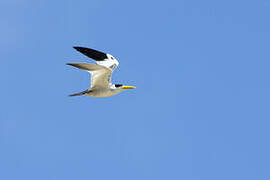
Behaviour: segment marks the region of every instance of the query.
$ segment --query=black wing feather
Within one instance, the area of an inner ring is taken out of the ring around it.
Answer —
[[[93,49],[82,47],[76,47],[78,46],[74,47],[73,48],[85,55],[97,61],[102,61],[107,58],[107,55],[104,53]]]

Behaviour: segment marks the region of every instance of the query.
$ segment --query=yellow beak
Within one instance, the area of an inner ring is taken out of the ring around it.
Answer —
[[[129,86],[122,86],[122,89],[135,89],[137,87]]]

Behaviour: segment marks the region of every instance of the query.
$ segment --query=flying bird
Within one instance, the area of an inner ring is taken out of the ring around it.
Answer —
[[[68,95],[71,96],[80,96],[82,95],[94,97],[108,97],[114,95],[123,91],[127,89],[135,89],[136,87],[131,86],[127,86],[120,84],[112,84],[111,81],[111,76],[112,72],[116,69],[119,64],[119,63],[112,55],[101,52],[93,49],[82,47],[74,47],[74,49],[75,49],[81,53],[96,61],[96,64],[82,63],[67,63],[67,65],[73,66],[80,69],[88,71],[91,75],[91,87],[88,89],[84,91],[74,94]]]

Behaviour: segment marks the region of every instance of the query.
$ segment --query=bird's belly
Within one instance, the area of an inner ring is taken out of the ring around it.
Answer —
[[[87,96],[96,97],[107,97],[112,96],[118,93],[118,92],[113,91],[109,90],[95,90],[91,91],[91,93],[85,95]]]

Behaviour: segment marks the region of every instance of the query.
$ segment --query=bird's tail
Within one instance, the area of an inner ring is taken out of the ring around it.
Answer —
[[[76,96],[80,96],[84,95],[89,92],[91,91],[87,89],[87,90],[77,93],[68,95],[71,97]]]

